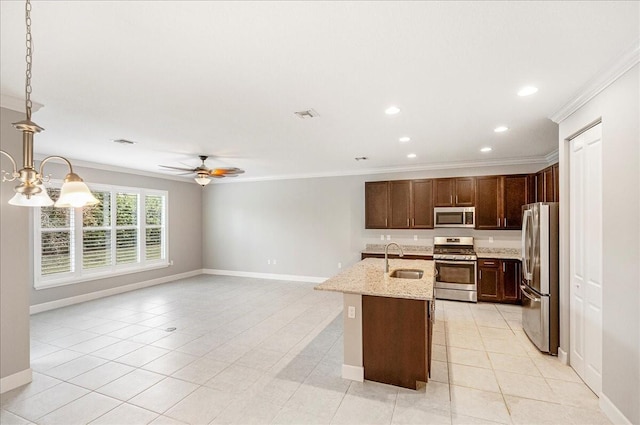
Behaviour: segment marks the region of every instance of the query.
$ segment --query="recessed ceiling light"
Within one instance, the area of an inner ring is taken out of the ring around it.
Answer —
[[[488,152],[492,151],[492,148],[490,147],[482,147],[480,151],[485,153]]]
[[[494,129],[494,132],[499,133],[507,131],[509,128],[505,126],[499,126]]]
[[[399,141],[404,143],[405,142],[409,142],[411,140],[410,137],[404,136],[405,137],[401,137],[400,136]]]
[[[407,159],[408,158],[412,159],[417,157],[418,156],[414,153],[411,153],[407,155]]]
[[[390,115],[394,115],[399,113],[400,111],[400,109],[396,106],[390,106],[385,110],[385,114]]]
[[[533,94],[537,92],[538,90],[538,88],[533,86],[525,86],[518,91],[518,96],[528,96]]]

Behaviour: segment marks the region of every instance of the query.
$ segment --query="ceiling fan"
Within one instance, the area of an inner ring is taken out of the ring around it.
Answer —
[[[168,166],[160,165],[160,167],[173,170],[177,170],[187,172],[183,174],[196,173],[195,181],[200,185],[204,187],[211,182],[211,178],[235,177],[240,174],[244,173],[244,170],[235,167],[217,168],[213,168],[211,169],[206,166],[205,162],[209,156],[203,155],[198,156],[203,161],[201,165],[195,168],[187,168]]]

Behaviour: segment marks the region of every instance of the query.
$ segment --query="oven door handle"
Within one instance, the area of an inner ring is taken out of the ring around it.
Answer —
[[[462,264],[471,265],[475,265],[476,263],[476,261],[468,261],[462,260],[458,261],[442,260],[435,260],[433,261],[437,264],[454,264],[458,265]]]

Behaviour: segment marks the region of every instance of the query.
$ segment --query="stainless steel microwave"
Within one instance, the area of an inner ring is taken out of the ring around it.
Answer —
[[[436,207],[434,210],[434,215],[435,227],[475,228],[475,207]]]

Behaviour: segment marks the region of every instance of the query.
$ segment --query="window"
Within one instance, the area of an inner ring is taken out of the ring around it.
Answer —
[[[96,205],[79,209],[67,208],[42,207],[34,215],[35,242],[34,271],[36,289],[62,285],[139,271],[168,265],[166,225],[167,192],[135,188],[114,187],[101,185],[89,185],[93,193],[101,202]],[[51,198],[56,200],[59,195],[59,188],[48,188]]]

